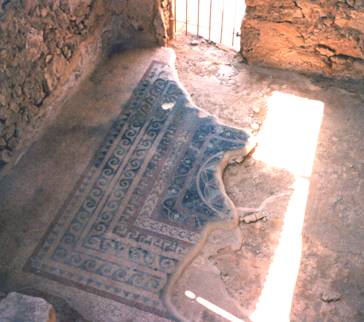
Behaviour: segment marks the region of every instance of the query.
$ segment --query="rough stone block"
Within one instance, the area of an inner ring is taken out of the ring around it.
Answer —
[[[364,62],[364,11],[358,1],[348,2],[329,0],[331,1],[287,0],[276,1],[246,0],[247,8],[245,18],[242,26],[241,51],[244,58],[250,63],[295,70],[309,73],[322,74],[329,76],[351,78],[364,78],[362,66]]]
[[[127,43],[128,47],[137,46],[142,47],[165,43],[168,20],[164,23],[168,8],[156,0],[136,0],[132,1],[96,0],[33,1],[0,1],[0,137],[7,141],[13,136],[13,129],[9,129],[10,123],[17,123],[17,127],[23,132],[21,140],[11,142],[11,149],[20,154],[19,147],[27,147],[30,142],[36,139],[35,135],[38,125],[43,125],[43,118],[47,116],[47,112],[56,108],[48,109],[45,105],[52,106],[55,101],[60,101],[58,96],[67,96],[66,91],[71,88],[75,88],[83,76],[93,69],[102,51],[108,52],[113,46]],[[103,41],[105,31],[110,32],[112,36],[109,42]],[[7,121],[11,111],[15,111],[17,120]],[[35,124],[34,114],[40,115],[39,124]],[[94,50],[84,50],[91,46],[98,49]],[[34,106],[40,111],[33,113]],[[25,120],[21,125],[19,119]],[[104,48],[100,49],[101,41]]]
[[[41,298],[33,297],[14,292],[7,294],[7,297],[0,301],[0,321],[5,322],[21,322],[19,321],[28,322],[56,322],[56,315],[53,306]]]

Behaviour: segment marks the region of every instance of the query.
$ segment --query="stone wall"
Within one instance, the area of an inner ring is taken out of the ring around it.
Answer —
[[[340,78],[363,78],[364,74],[364,0],[246,0],[247,10],[242,26],[241,51],[244,58],[250,63],[296,70],[311,73],[317,73]]]
[[[114,47],[142,47],[166,44],[167,39],[169,0],[38,0],[0,0],[0,169],[13,164],[43,127],[47,115],[54,114],[61,102],[70,92],[95,66],[104,53],[110,53]]]
[[[115,49],[124,48],[145,47],[157,45],[165,45],[168,40],[169,16],[170,4],[171,0],[134,0],[130,1],[124,0],[112,0],[104,1],[100,0],[106,7],[104,10],[108,16],[106,24],[107,26],[103,31],[103,47],[107,49],[117,48]]]

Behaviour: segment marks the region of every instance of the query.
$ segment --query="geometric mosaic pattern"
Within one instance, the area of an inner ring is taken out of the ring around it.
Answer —
[[[111,128],[107,136],[34,253],[27,262],[26,269],[49,278],[162,316],[170,317],[160,297],[170,277],[178,265],[199,240],[201,232],[207,223],[232,219],[232,213],[220,190],[216,174],[217,167],[226,151],[240,149],[246,145],[248,137],[245,132],[221,125],[212,117],[200,117],[198,109],[192,106],[186,95],[176,82],[169,66],[158,62],[153,62]]]

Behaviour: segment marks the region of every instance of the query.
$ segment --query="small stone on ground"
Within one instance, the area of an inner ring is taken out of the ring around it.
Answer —
[[[8,296],[0,302],[0,321],[5,322],[56,322],[56,315],[53,306],[41,298],[29,296],[14,292],[8,294]]]

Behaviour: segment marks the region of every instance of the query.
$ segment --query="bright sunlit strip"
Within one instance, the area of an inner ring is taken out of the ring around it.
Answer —
[[[262,161],[273,167],[284,169],[290,172],[294,177],[293,192],[286,211],[280,239],[270,266],[262,292],[255,309],[249,318],[254,322],[278,321],[283,322],[290,321],[290,313],[297,277],[299,272],[302,249],[302,231],[310,184],[310,178],[312,171],[316,148],[324,111],[324,105],[321,101],[311,100],[280,92],[274,92],[268,102],[268,113],[258,143],[258,147],[254,156],[258,160]]]
[[[294,191],[289,203],[287,211],[285,215],[284,224],[278,245],[275,251],[274,257],[269,269],[265,284],[254,313],[249,318],[255,322],[278,321],[283,322],[290,321],[290,314],[295,286],[299,270],[301,257],[302,241],[301,236],[309,188],[309,181],[304,178],[298,178],[295,183]]]
[[[173,108],[175,105],[175,103],[171,102],[165,102],[167,103],[163,103],[161,107],[165,110],[169,110],[173,109]]]
[[[238,318],[232,314],[223,309],[207,300],[201,297],[196,296],[192,291],[187,290],[184,295],[192,300],[194,300],[201,305],[218,315],[232,322],[243,322],[245,321],[239,318]]]
[[[255,159],[260,160],[273,167],[285,169],[294,175],[298,175],[308,177],[311,175],[314,159],[317,142],[324,110],[324,104],[320,101],[300,97],[275,91],[269,99],[267,116],[264,122],[264,126],[258,138],[259,145],[254,156]]]

